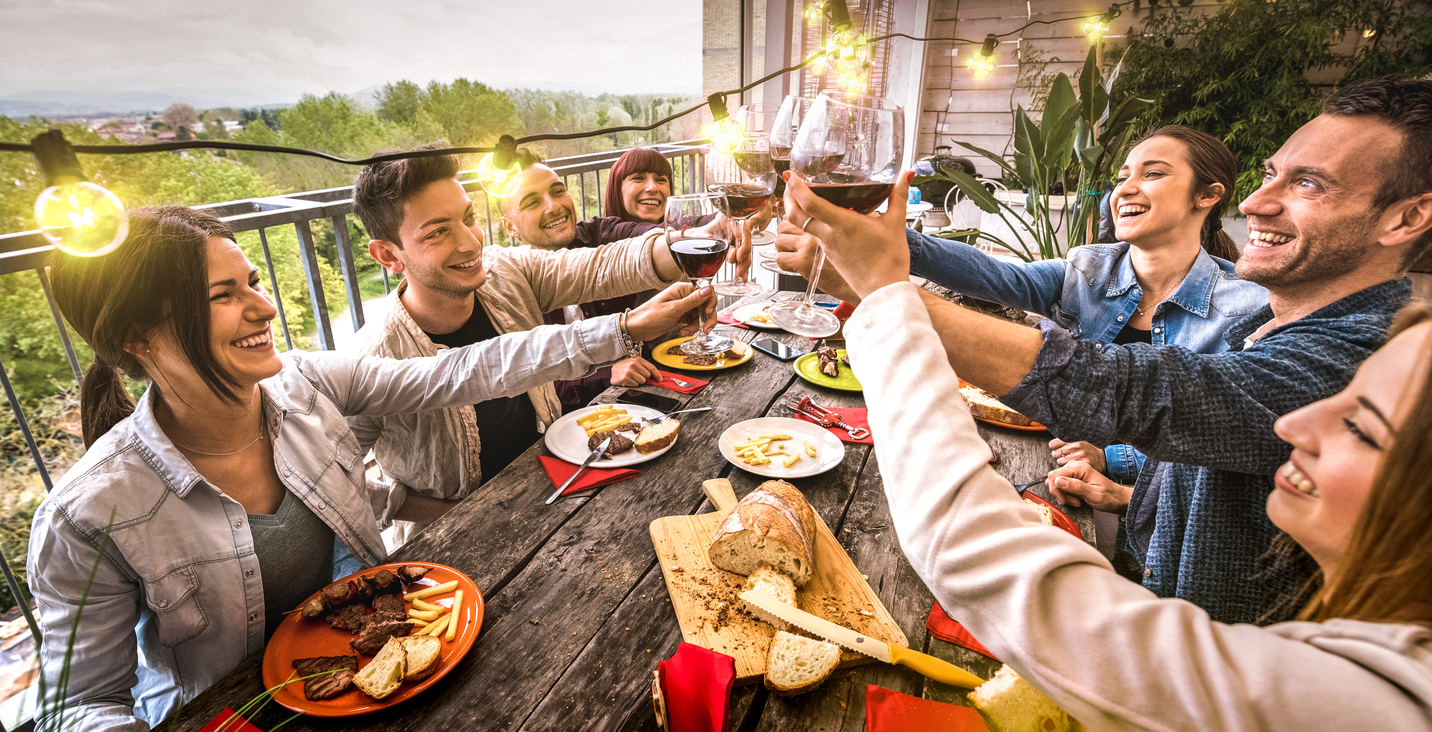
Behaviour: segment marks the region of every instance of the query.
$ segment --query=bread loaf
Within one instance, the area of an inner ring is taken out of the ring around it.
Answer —
[[[1019,426],[1029,426],[1035,424],[1033,421],[1005,405],[990,393],[968,384],[962,384],[959,390],[974,417]]]
[[[839,666],[841,653],[839,647],[830,643],[778,631],[771,643],[764,680],[765,686],[778,696],[791,696],[811,691],[818,687]]]
[[[742,593],[752,590],[758,590],[785,604],[798,608],[796,588],[792,579],[767,564],[761,564],[755,571],[748,575],[741,588]],[[788,622],[762,612],[757,616],[779,630],[789,630]]]
[[[719,526],[708,552],[713,566],[741,575],[750,575],[765,563],[789,577],[797,587],[804,587],[814,570],[815,516],[807,501],[795,487],[783,481],[775,480],[764,483],[741,500]]]
[[[984,718],[991,732],[1070,732],[1079,728],[1064,710],[1036,689],[1006,664],[991,678],[969,693],[968,699]]]

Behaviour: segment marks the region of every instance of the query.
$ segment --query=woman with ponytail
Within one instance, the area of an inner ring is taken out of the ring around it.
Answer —
[[[1238,163],[1219,139],[1184,126],[1170,125],[1145,134],[1130,151],[1118,175],[1112,203],[1119,243],[1086,245],[1071,250],[1066,258],[1024,263],[995,258],[961,242],[932,237],[907,229],[912,273],[969,296],[1029,310],[1050,318],[1079,336],[1097,343],[1179,345],[1200,353],[1218,353],[1230,348],[1223,335],[1231,324],[1268,304],[1267,290],[1233,275],[1238,250],[1222,228],[1221,219],[1234,189]],[[1087,443],[1066,443],[1055,439],[1050,444],[1060,468],[1049,475],[1051,492],[1076,506],[1083,500],[1097,509],[1122,514],[1144,457],[1128,445],[1114,445],[1102,450]],[[777,250],[804,251],[815,241],[811,238],[782,236],[777,242]],[[800,265],[801,256],[782,263],[787,268]]]
[[[629,313],[507,335],[426,358],[392,360],[333,353],[275,352],[270,322],[277,312],[229,227],[208,212],[168,205],[132,210],[128,240],[112,254],[87,259],[56,252],[52,272],[56,299],[66,319],[97,354],[83,382],[81,410],[87,452],[57,485],[35,515],[27,563],[43,638],[40,663],[48,679],[58,679],[72,651],[67,687],[51,687],[42,709],[81,729],[147,729],[173,712],[182,694],[197,694],[263,647],[285,613],[332,580],[335,538],[370,567],[387,558],[380,529],[393,518],[430,522],[447,504],[367,483],[363,458],[379,435],[350,427],[349,417],[397,415],[516,396],[553,379],[572,378],[623,356],[630,339],[645,340],[674,329],[694,306],[714,308],[713,297],[681,283]],[[148,385],[137,405],[128,398],[123,374]],[[58,723],[53,717],[36,719],[37,729]]]

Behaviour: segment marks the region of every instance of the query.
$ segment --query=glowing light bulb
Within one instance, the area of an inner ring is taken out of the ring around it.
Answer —
[[[993,34],[988,34],[980,51],[976,54],[972,55],[967,63],[967,67],[973,77],[978,79],[988,77],[995,69],[995,64],[993,54],[995,48],[999,42],[997,37]]]
[[[1100,17],[1090,17],[1084,25],[1083,31],[1087,38],[1096,41],[1100,39],[1109,29],[1109,24]]]
[[[863,67],[866,62],[868,44],[858,32],[847,28],[832,35],[831,42],[831,64],[838,73],[850,73]]]
[[[723,154],[732,154],[740,148],[743,136],[743,128],[731,118],[727,117],[713,123],[710,136],[714,151]]]
[[[818,26],[825,20],[825,14],[826,2],[817,2],[809,5],[804,10],[803,15],[807,24],[811,26]]]
[[[850,72],[839,75],[838,84],[842,91],[849,93],[860,93],[864,91],[866,84],[866,75],[862,72]]]
[[[481,159],[476,169],[476,179],[486,193],[497,198],[505,198],[515,194],[521,184],[521,168],[519,163],[514,159],[508,167],[500,167],[496,159],[496,153],[489,153]]]
[[[826,73],[828,66],[828,58],[823,51],[814,55],[814,59],[807,67],[811,72],[817,76],[822,76]]]
[[[62,251],[79,256],[100,256],[116,250],[124,242],[128,229],[128,214],[117,196],[101,186],[75,178],[62,178],[38,196],[35,206],[35,216],[43,236]]]
[[[1375,29],[1366,29],[1362,31],[1362,37],[1366,39],[1367,38],[1371,38],[1377,35],[1378,31]]]

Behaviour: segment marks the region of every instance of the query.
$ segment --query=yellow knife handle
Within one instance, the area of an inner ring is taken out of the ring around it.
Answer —
[[[893,664],[902,665],[912,669],[926,677],[945,684],[967,689],[973,689],[982,684],[984,680],[954,665],[929,655],[890,643],[889,648]]]

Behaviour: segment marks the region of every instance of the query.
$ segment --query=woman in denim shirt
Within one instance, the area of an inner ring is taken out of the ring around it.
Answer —
[[[1237,161],[1219,139],[1184,126],[1164,126],[1142,137],[1122,165],[1112,197],[1115,232],[1121,243],[1079,246],[1067,258],[1016,264],[991,257],[966,244],[907,231],[912,273],[969,296],[1041,313],[1098,347],[1110,343],[1176,344],[1204,354],[1228,350],[1223,332],[1238,318],[1259,311],[1269,300],[1264,287],[1234,277],[1237,250],[1221,226],[1221,218],[1235,184]],[[1056,439],[1050,444],[1061,467],[1050,475],[1050,489],[1062,498],[1084,499],[1096,508],[1121,514],[1144,457],[1129,445],[1113,445],[1102,451],[1086,443],[1065,443]]]
[[[348,416],[401,414],[517,395],[553,379],[571,378],[623,356],[636,340],[655,337],[678,325],[683,313],[714,299],[682,283],[627,315],[614,315],[504,336],[429,358],[394,360],[333,353],[275,352],[270,323],[277,312],[229,227],[207,212],[171,206],[134,210],[126,245],[102,258],[80,258],[57,253],[53,271],[56,298],[67,320],[96,351],[80,395],[86,453],[57,486],[35,515],[27,567],[43,636],[42,667],[51,688],[37,728],[74,724],[81,729],[146,730],[172,713],[182,694],[197,694],[262,648],[285,613],[331,580],[335,536],[367,566],[386,560],[379,524],[395,518],[421,518],[422,499],[399,501],[365,481],[363,456],[368,450],[349,428]],[[131,402],[116,368],[151,384],[137,405]],[[64,697],[54,691],[83,602]]]

